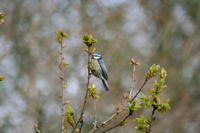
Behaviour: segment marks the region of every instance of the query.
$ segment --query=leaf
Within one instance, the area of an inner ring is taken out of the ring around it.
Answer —
[[[164,102],[164,103],[168,103],[170,100],[168,97]]]
[[[128,120],[124,120],[122,123],[122,126],[126,125],[128,122]]]

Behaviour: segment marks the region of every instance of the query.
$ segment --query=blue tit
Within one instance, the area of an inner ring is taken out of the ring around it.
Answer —
[[[108,79],[107,70],[103,60],[102,61],[102,57],[100,53],[99,52],[95,52],[97,53],[92,54],[92,59],[91,63],[92,67],[92,71],[91,69],[93,75],[102,80],[104,87],[106,90],[107,92],[109,89],[107,82]]]

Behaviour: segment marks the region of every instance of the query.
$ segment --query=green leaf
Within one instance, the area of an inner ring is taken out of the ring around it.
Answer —
[[[132,110],[138,110],[136,109],[141,108],[141,106],[135,102],[137,101],[135,100],[133,100],[132,103],[129,104],[129,109]]]
[[[157,65],[153,64],[150,68],[148,72],[147,73],[148,76],[151,77],[155,77],[157,73],[160,68],[160,65]]]
[[[82,37],[81,38],[85,44],[89,47],[93,46],[94,44],[98,42],[97,40],[92,37],[92,35],[90,35],[90,36],[86,34]]]
[[[126,125],[128,122],[128,120],[124,120],[122,123],[122,126]]]
[[[93,98],[97,99],[101,98],[97,95],[98,93],[98,91],[96,87],[95,83],[91,83],[91,86],[89,86],[89,98],[93,97]]]
[[[88,49],[86,48],[82,48],[82,50],[88,52]]]
[[[94,47],[91,52],[93,53],[96,52],[96,48]]]
[[[155,89],[153,88],[151,88],[147,91],[151,94],[153,94],[155,91]]]
[[[91,88],[96,88],[96,87],[95,83],[91,83]]]
[[[141,114],[140,118],[136,118],[132,121],[136,122],[136,124],[135,128],[137,131],[137,133],[144,132],[148,130],[149,126],[147,123],[148,123],[149,119],[147,119],[143,116]]]
[[[74,109],[73,111],[71,106],[68,106],[66,109],[66,113],[64,114],[66,118],[66,122],[73,127],[74,127],[74,120],[73,120],[75,112]]]
[[[159,74],[160,78],[161,79],[165,79],[167,75],[167,71],[163,68],[162,68]]]
[[[164,102],[164,103],[168,103],[170,100],[168,97]]]

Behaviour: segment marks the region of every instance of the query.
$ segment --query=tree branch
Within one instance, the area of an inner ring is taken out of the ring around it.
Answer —
[[[81,125],[80,129],[79,127],[80,133],[84,122],[83,117],[85,110],[87,100],[89,87],[90,77],[91,73],[90,75],[90,71],[88,68],[88,80],[86,85],[87,89],[86,92],[83,106],[81,114],[75,126],[75,127],[72,132],[73,133],[77,127],[80,122],[82,122]],[[91,46],[88,46],[88,67],[90,64],[90,57],[91,53],[90,50]]]
[[[62,97],[62,109],[61,107],[62,113],[62,120],[61,129],[61,133],[64,133],[64,77],[63,62],[64,59],[63,54],[63,49],[64,47],[62,43],[61,44],[61,67],[60,65],[61,72],[61,76],[62,90],[61,99]]]
[[[151,130],[152,123],[155,119],[154,114],[156,110],[156,106],[153,105],[153,110],[151,115],[151,119],[149,123],[149,130],[146,132],[149,133],[151,132]]]
[[[105,133],[119,126],[123,126],[123,122],[128,119],[128,116],[129,118],[132,114],[133,113],[129,113],[121,122],[110,128],[102,132],[103,133]]]
[[[35,124],[36,125],[34,125],[36,133],[41,133],[39,129],[38,130],[38,125],[36,121]]]
[[[132,77],[132,81],[131,86],[130,89],[131,87],[129,98],[130,100],[132,96],[133,85],[135,81],[134,79],[135,69],[135,64],[133,64]]]
[[[96,127],[97,123],[97,117],[96,104],[96,100],[93,96],[93,102],[95,114],[94,117],[95,120],[94,125],[94,129]]]
[[[90,132],[90,133],[94,133],[94,132],[102,127],[103,127],[113,120],[115,117],[123,111],[127,109],[128,105],[136,98],[141,91],[143,87],[144,87],[148,80],[147,79],[146,77],[142,85],[139,89],[137,93],[135,95],[131,100],[128,101],[130,102],[128,102],[119,110],[108,119],[101,123],[100,125],[96,126],[96,128],[93,128]]]

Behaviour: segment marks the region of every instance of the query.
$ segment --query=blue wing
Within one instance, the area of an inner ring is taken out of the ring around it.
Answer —
[[[104,78],[104,79],[108,80],[107,70],[103,60],[101,59],[99,59],[98,62],[99,63],[102,70],[102,74]]]

